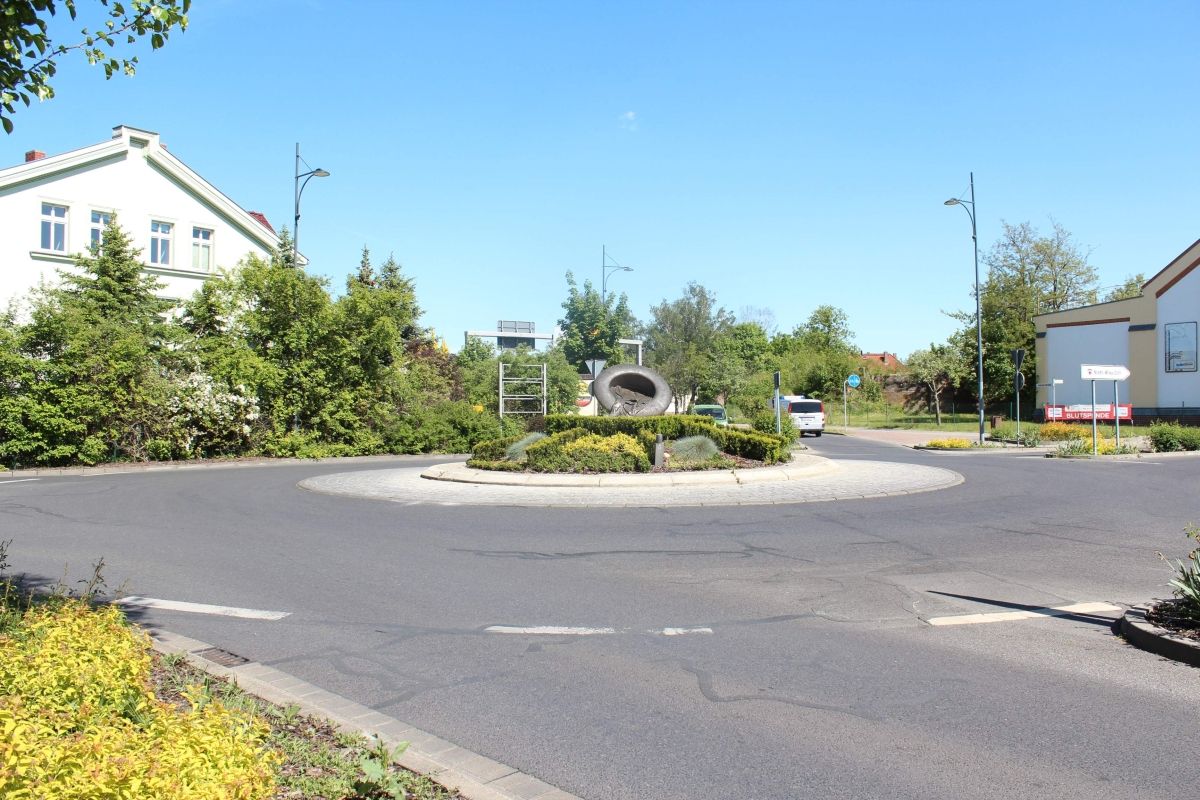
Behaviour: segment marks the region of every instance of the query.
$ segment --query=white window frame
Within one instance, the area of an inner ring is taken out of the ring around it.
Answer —
[[[214,265],[213,257],[215,237],[215,230],[197,225],[193,225],[192,244],[193,242],[191,268],[203,272],[212,272]],[[200,254],[206,251],[207,264],[200,264]],[[207,234],[206,238],[200,234]]]
[[[39,230],[39,241],[40,249],[47,252],[61,253],[66,254],[69,249],[69,222],[70,216],[69,205],[47,201],[41,201],[41,210]],[[61,237],[61,247],[55,247],[56,238],[55,233],[56,227]],[[62,209],[62,214],[57,216],[54,212],[55,209]]]
[[[110,222],[115,213],[111,210],[95,209],[91,209],[90,215],[89,242],[89,246],[94,247],[98,251],[102,242],[103,232]],[[99,220],[95,219],[99,216]]]
[[[163,220],[152,219],[151,224],[149,260],[152,265],[169,268],[172,264],[173,238],[176,223]]]

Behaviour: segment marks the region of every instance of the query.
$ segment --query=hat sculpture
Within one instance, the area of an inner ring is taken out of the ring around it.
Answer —
[[[609,367],[603,370],[593,383],[593,393],[602,407],[611,415],[653,416],[665,413],[672,400],[671,390],[665,379],[655,371],[642,366],[622,364]]]

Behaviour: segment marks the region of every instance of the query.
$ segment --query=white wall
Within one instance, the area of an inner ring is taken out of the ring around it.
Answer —
[[[22,299],[42,279],[57,280],[57,269],[70,266],[70,259],[40,250],[41,203],[48,202],[68,206],[67,254],[86,251],[90,241],[91,211],[115,212],[119,223],[131,236],[135,247],[142,249],[142,262],[149,263],[150,227],[152,220],[174,223],[170,269],[157,276],[164,285],[162,296],[185,299],[201,285],[205,275],[192,270],[192,227],[198,226],[214,230],[213,269],[234,266],[250,252],[266,256],[264,245],[248,236],[243,228],[197,197],[144,158],[147,152],[156,152],[158,137],[154,136],[146,148],[117,151],[112,159],[0,190],[0,309],[13,298]]]
[[[1166,325],[1170,323],[1200,322],[1200,270],[1194,270],[1183,278],[1157,300],[1156,354],[1158,407],[1200,407],[1200,372],[1166,372]]]
[[[1106,364],[1125,365],[1135,369],[1129,362],[1129,322],[1053,327],[1047,330],[1047,362],[1039,371],[1039,380],[1047,384],[1053,379],[1063,379],[1065,383],[1055,388],[1055,399],[1058,404],[1079,404],[1091,402],[1091,382],[1080,379],[1080,365],[1085,364]],[[1097,385],[1097,402],[1112,403],[1112,382]],[[1123,385],[1121,403],[1128,403],[1127,387]],[[1048,388],[1045,395],[1049,403],[1050,393]]]

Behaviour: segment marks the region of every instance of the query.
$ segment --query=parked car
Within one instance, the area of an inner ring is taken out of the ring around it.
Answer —
[[[699,404],[692,407],[692,413],[707,416],[713,418],[717,426],[726,427],[729,423],[725,408],[717,404]]]
[[[780,397],[781,409],[786,411],[791,418],[795,429],[800,437],[807,433],[812,433],[819,438],[822,434],[825,426],[825,415],[823,403],[820,399],[806,397],[802,395],[784,395]]]

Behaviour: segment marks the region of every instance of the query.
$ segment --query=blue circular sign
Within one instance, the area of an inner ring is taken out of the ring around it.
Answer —
[[[857,374],[852,374],[847,378],[846,382],[850,388],[858,388],[861,383],[861,377]]]

